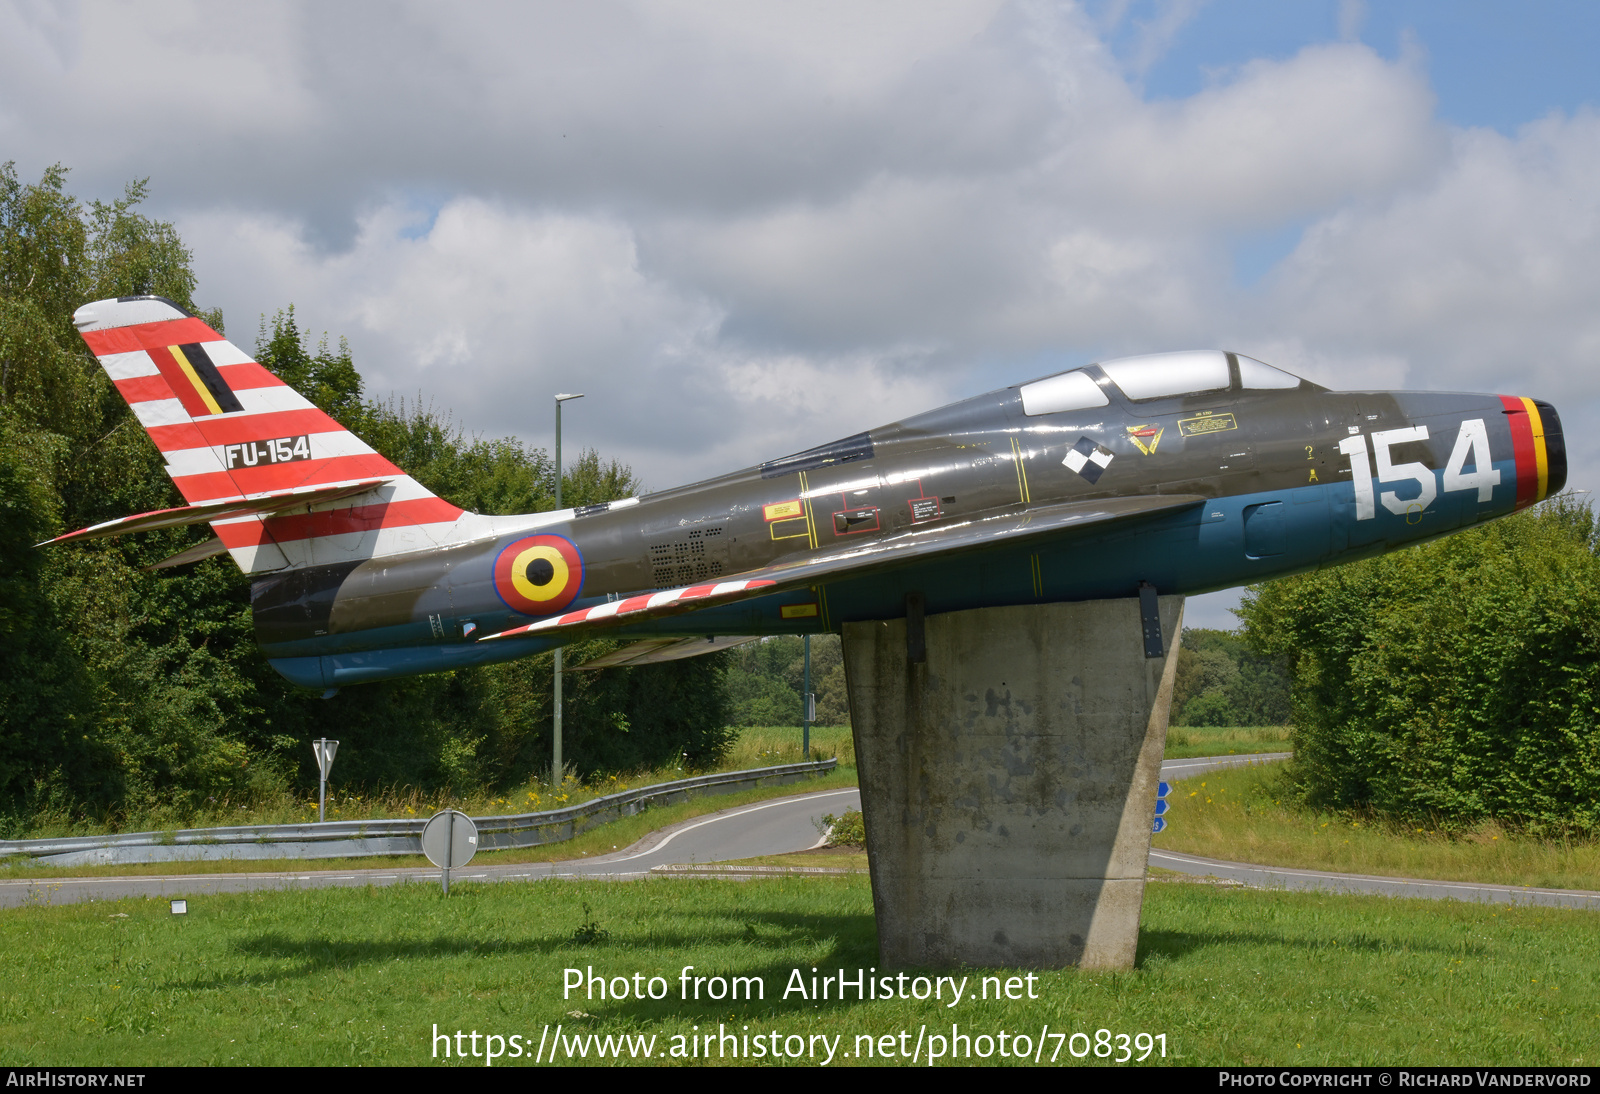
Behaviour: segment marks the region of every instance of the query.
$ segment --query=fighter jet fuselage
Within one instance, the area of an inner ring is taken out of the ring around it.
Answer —
[[[1514,396],[1330,391],[1246,356],[1210,350],[1115,359],[1020,384],[705,482],[632,499],[522,517],[472,514],[435,495],[198,318],[167,299],[141,295],[86,304],[73,321],[156,447],[185,506],[101,522],[52,543],[208,522],[216,535],[157,564],[159,568],[228,553],[251,579],[257,640],[275,667],[295,683],[322,688],[516,658],[593,636],[642,639],[591,664],[674,659],[759,635],[836,631],[846,622],[1036,603],[1207,592],[1369,556],[1511,513],[1561,490],[1567,471],[1560,419],[1548,404]]]
[[[1146,583],[1163,595],[1204,593],[1370,556],[1511,513],[1560,490],[1567,472],[1559,417],[1549,404],[1515,397],[1415,392],[1333,392],[1243,356],[1204,351],[1111,361],[990,393],[719,478],[630,500],[538,515],[490,538],[386,557],[317,558],[302,568],[258,575],[253,586],[257,635],[275,666],[296,683],[322,687],[519,657],[597,633],[618,638],[835,632],[846,621],[900,617],[912,595],[929,615],[980,607],[1135,596]]]

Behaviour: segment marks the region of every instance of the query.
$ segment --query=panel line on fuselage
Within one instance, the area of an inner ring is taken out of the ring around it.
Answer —
[[[802,471],[799,475],[801,489],[800,493],[803,503],[806,520],[809,548],[815,550],[818,546],[818,539],[812,501],[807,473]]]
[[[1011,441],[1016,468],[1019,490],[1020,501],[1025,504],[1031,504],[1031,494],[1027,480],[1023,454],[1021,446],[1014,436]]]

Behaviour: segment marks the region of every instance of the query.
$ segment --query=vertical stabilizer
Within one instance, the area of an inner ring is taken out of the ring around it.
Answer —
[[[94,302],[77,309],[73,322],[163,456],[174,484],[190,506],[379,480],[384,482],[356,495],[261,515],[236,516],[210,522],[218,537],[244,572],[251,573],[405,553],[451,542],[462,510],[435,496],[203,322],[164,297],[136,296]]]

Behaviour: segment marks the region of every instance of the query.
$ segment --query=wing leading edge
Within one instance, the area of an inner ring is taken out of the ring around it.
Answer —
[[[640,595],[550,617],[478,639],[488,641],[537,634],[558,634],[565,640],[612,625],[661,618],[847,577],[857,578],[935,556],[962,554],[1000,546],[1019,545],[1037,538],[1189,508],[1208,500],[1202,495],[1184,494],[1113,498],[1063,504],[910,531],[865,544],[848,546],[781,561],[719,583],[693,586]]]
[[[297,506],[336,501],[370,491],[389,482],[389,477],[348,483],[299,488],[149,512],[111,520],[59,536],[38,546],[204,523],[240,516],[269,516]]]

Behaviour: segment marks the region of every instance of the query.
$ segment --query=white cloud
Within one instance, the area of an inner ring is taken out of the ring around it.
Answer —
[[[1179,102],[1143,102],[1080,9],[1042,4],[667,3],[311,5],[88,4],[60,8],[0,0],[0,139],[28,173],[62,160],[86,196],[109,196],[143,175],[196,254],[203,302],[224,304],[239,341],[253,342],[254,315],[294,301],[307,328],[349,335],[373,390],[429,397],[473,430],[547,440],[555,389],[590,390],[569,419],[575,440],[635,462],[655,487],[773,456],[1088,357],[1207,344],[1239,349],[1337,386],[1512,387],[1571,406],[1568,434],[1600,435],[1595,355],[1600,122],[1589,116],[1541,120],[1513,138],[1440,124],[1423,67],[1345,40],[1243,65]],[[1230,240],[1304,223],[1300,245],[1251,291],[1233,284]],[[1146,29],[1152,57],[1181,33],[1191,8],[1176,2]],[[1340,26],[1355,27],[1360,5],[1345,4]]]
[[[882,368],[884,355],[862,352],[828,355],[778,354],[720,344],[721,310],[639,270],[632,230],[612,219],[520,210],[474,198],[448,202],[427,231],[415,237],[416,211],[392,204],[365,216],[351,250],[332,255],[307,245],[290,223],[234,213],[197,215],[181,224],[186,241],[197,250],[202,281],[223,305],[233,341],[253,347],[255,318],[238,300],[267,298],[271,309],[294,302],[302,330],[346,334],[371,392],[421,398],[451,412],[455,421],[487,435],[516,435],[548,445],[555,391],[584,390],[590,399],[568,413],[568,441],[630,462],[656,489],[771,457],[945,401],[945,388]]]
[[[1267,226],[1403,186],[1435,167],[1447,149],[1444,130],[1431,120],[1433,97],[1421,76],[1410,65],[1387,63],[1363,45],[1309,47],[1285,62],[1255,61],[1243,67],[1234,80],[1173,103],[1136,103],[1083,129],[1056,157],[1051,174],[1064,193],[1122,223],[1214,232]]]
[[[1588,113],[1574,118],[1552,117],[1528,126],[1513,140],[1485,128],[1457,133],[1448,165],[1424,185],[1403,189],[1379,204],[1353,206],[1315,225],[1279,272],[1275,293],[1304,337],[1335,344],[1387,347],[1413,356],[1417,378],[1429,383],[1479,387],[1530,384],[1580,400],[1600,395],[1600,371],[1593,368],[1600,345],[1600,318],[1592,304],[1600,293],[1600,194],[1592,184],[1600,165],[1600,118]]]

